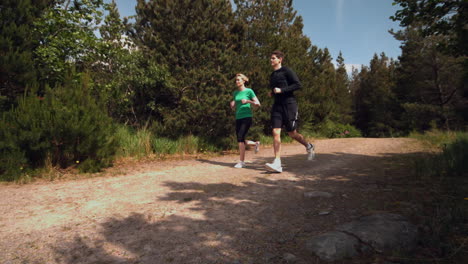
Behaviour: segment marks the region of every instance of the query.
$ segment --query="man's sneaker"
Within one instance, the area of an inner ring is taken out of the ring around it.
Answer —
[[[268,171],[273,172],[281,173],[282,171],[281,161],[276,159],[272,162],[274,163],[266,163],[265,166]]]
[[[260,141],[256,141],[255,143],[255,147],[254,150],[255,154],[259,152],[260,148]]]
[[[245,162],[241,161],[239,162],[236,164],[235,164],[234,168],[244,168],[245,166]]]
[[[314,145],[310,143],[309,142],[306,148],[308,155],[307,159],[310,161],[314,159],[315,157],[315,150],[314,152],[315,148]]]

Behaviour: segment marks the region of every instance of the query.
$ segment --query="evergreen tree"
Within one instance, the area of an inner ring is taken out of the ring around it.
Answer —
[[[311,89],[308,99],[315,103],[313,113],[314,118],[312,123],[319,124],[331,119],[334,113],[336,113],[336,105],[335,100],[337,96],[335,81],[335,71],[331,55],[326,47],[324,50],[319,50],[315,59],[315,66],[312,72],[313,79],[312,80],[313,89]]]
[[[0,179],[13,180],[21,174],[32,169],[43,167],[48,161],[52,165],[64,168],[74,165],[86,172],[95,172],[111,164],[117,147],[113,134],[115,129],[111,119],[105,113],[102,106],[92,95],[90,87],[91,83],[88,74],[84,74],[77,82],[73,77],[66,78],[63,86],[58,86],[53,89],[46,88],[44,96],[37,96],[34,88],[19,99],[18,106],[2,115],[0,125]]]
[[[40,43],[38,34],[34,30],[34,22],[56,1],[48,0],[39,0],[35,1],[27,0],[2,0],[0,3],[0,112],[10,109],[18,95],[22,94],[26,85],[35,83],[36,79],[37,73],[34,63],[34,57],[33,52]]]
[[[102,39],[98,47],[100,56],[97,63],[92,65],[97,92],[101,95],[106,103],[109,114],[116,120],[134,126],[143,126],[150,117],[156,117],[156,120],[160,120],[161,114],[158,110],[163,107],[158,102],[158,98],[163,94],[167,94],[169,80],[167,72],[164,68],[149,58],[140,50],[138,50],[133,42],[126,33],[128,29],[128,24],[120,18],[120,14],[114,1],[105,7],[109,14],[104,18],[104,23],[100,28]]]
[[[407,122],[407,129],[411,130],[415,129],[421,131],[431,128],[431,124],[448,129],[462,127],[461,118],[456,115],[457,110],[463,107],[468,101],[463,98],[462,89],[462,72],[461,58],[456,58],[443,52],[438,48],[440,43],[444,43],[447,39],[442,36],[432,36],[424,37],[417,28],[409,27],[405,30],[394,34],[397,39],[403,42],[402,46],[402,54],[400,57],[400,64],[397,71],[398,85],[395,91],[401,103],[405,110],[405,116],[404,118]]]
[[[139,0],[136,9],[137,13],[135,26],[132,35],[138,46],[150,55],[152,60],[166,66],[174,80],[172,88],[160,92],[157,105],[166,105],[159,128],[166,135],[177,136],[181,134],[192,134],[213,137],[224,136],[231,133],[232,126],[225,126],[232,123],[232,115],[228,106],[232,91],[235,86],[233,82],[233,63],[239,63],[234,54],[236,36],[233,32],[235,29],[230,2],[222,0],[199,0],[191,1],[183,0],[147,1]]]
[[[396,12],[391,18],[395,21],[399,21],[401,26],[406,28],[413,27],[412,31],[418,29],[420,35],[424,38],[428,38],[432,42],[437,41],[432,48],[436,47],[438,51],[448,56],[455,58],[457,62],[463,66],[461,83],[457,89],[459,100],[454,110],[463,116],[465,124],[468,120],[468,29],[467,25],[468,17],[468,1],[464,0],[433,0],[429,1],[423,0],[394,0],[394,4],[398,4],[401,9]],[[446,120],[450,118],[445,117]]]
[[[405,27],[420,25],[424,26],[419,28],[423,37],[432,36],[444,36],[448,38],[448,41],[439,47],[447,49],[444,50],[455,56],[467,56],[468,54],[468,29],[466,26],[468,19],[468,2],[465,0],[433,0],[429,1],[425,0],[394,0],[394,5],[398,4],[401,9],[397,11],[395,15],[391,17],[394,21],[400,21],[400,26]]]
[[[399,107],[394,93],[395,81],[394,73],[395,69],[395,62],[388,59],[383,52],[379,57],[375,54],[370,63],[370,68],[364,67],[362,68],[359,78],[360,85],[357,91],[355,91],[356,101],[356,105],[355,118],[357,127],[363,132],[365,136],[375,136],[379,137],[395,135],[399,129],[398,113]]]
[[[342,124],[351,124],[353,120],[351,112],[352,112],[352,100],[351,93],[349,87],[349,79],[344,62],[344,59],[341,52],[340,52],[336,60],[337,66],[335,78],[336,86],[336,97],[334,98],[334,102],[337,107],[336,116],[335,120]]]

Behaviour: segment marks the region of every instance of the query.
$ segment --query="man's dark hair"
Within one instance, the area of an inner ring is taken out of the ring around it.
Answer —
[[[274,55],[278,58],[284,58],[284,53],[278,50],[276,50],[272,52],[271,55]]]

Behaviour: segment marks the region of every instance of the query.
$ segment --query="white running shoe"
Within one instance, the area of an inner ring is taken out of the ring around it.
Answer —
[[[314,160],[315,156],[315,146],[313,144],[309,143],[308,144],[306,148],[308,155],[307,159],[310,161]]]
[[[273,172],[281,173],[283,170],[281,165],[281,161],[278,159],[276,159],[272,162],[274,163],[266,163],[265,166],[268,171]]]
[[[235,164],[234,168],[244,168],[245,166],[245,162],[241,161],[239,162],[236,164]]]
[[[255,147],[254,150],[255,154],[259,152],[260,150],[260,141],[256,141],[255,143]]]

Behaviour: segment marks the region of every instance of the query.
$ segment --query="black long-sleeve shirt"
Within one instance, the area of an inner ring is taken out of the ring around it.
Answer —
[[[294,91],[299,90],[301,86],[300,82],[296,74],[290,69],[286,67],[281,67],[280,69],[273,71],[270,77],[270,88],[274,97],[274,104],[283,104],[292,102],[296,102],[294,95]],[[280,88],[282,92],[278,94],[273,93],[274,88]]]

